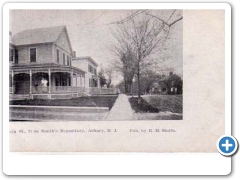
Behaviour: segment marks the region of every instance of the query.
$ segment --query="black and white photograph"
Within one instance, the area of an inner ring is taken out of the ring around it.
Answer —
[[[113,175],[126,174],[130,175],[205,174],[228,174],[231,169],[231,158],[227,158],[219,151],[236,142],[221,140],[231,133],[231,62],[231,6],[226,3],[96,3],[8,3],[3,6],[3,81],[2,85],[3,99],[2,103],[3,121],[3,143],[4,173],[17,175],[21,174],[76,175]]]
[[[161,9],[156,10],[150,9],[133,9],[129,10],[111,9],[86,10],[82,9],[50,10],[37,9],[15,10],[9,10],[9,114],[11,122],[27,121],[32,122],[46,121],[50,122],[63,121],[133,121],[144,120],[148,121],[165,120],[183,120],[183,31],[183,14],[181,9]]]

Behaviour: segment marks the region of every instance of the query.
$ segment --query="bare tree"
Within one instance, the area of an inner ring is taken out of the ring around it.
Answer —
[[[127,72],[127,75],[130,75],[129,70],[132,74],[131,81],[135,73],[137,75],[138,87],[139,91],[138,92],[139,99],[141,95],[140,90],[141,89],[140,76],[141,67],[147,66],[151,64],[151,58],[147,58],[151,55],[154,54],[161,44],[163,44],[168,34],[168,29],[166,29],[165,24],[157,20],[156,20],[146,16],[137,20],[133,18],[127,21],[127,23],[118,24],[117,27],[121,38],[117,37],[118,42],[121,48],[115,46],[115,50],[120,50],[121,61],[123,62],[123,72]]]
[[[171,20],[176,10],[174,10],[166,21],[159,17],[145,10],[139,10],[134,13],[126,18],[118,22],[110,23],[116,25],[116,30],[114,34],[117,43],[118,44],[114,46],[113,50],[120,60],[120,64],[119,68],[123,72],[125,85],[125,90],[130,91],[126,86],[132,85],[132,81],[135,74],[138,82],[138,97],[140,103],[141,91],[141,84],[140,80],[141,70],[154,64],[153,56],[160,52],[165,42],[168,38],[171,26],[182,19],[182,17],[178,18],[175,20]]]
[[[131,93],[132,82],[136,71],[136,60],[134,52],[132,48],[133,48],[132,43],[128,38],[126,38],[127,35],[125,29],[126,31],[126,27],[120,26],[122,27],[117,26],[117,28],[115,32],[113,34],[115,38],[116,42],[112,46],[112,48],[110,48],[112,51],[117,57],[116,61],[113,64],[113,65],[117,71],[121,72],[124,78],[124,87],[126,95]]]
[[[112,67],[108,67],[108,68],[104,70],[106,79],[106,84],[107,88],[110,88],[112,81],[114,69]]]
[[[101,63],[100,68],[99,74],[100,80],[100,86],[102,87],[107,86],[105,87],[110,88],[112,83],[112,80],[114,72],[114,67],[110,66],[105,68],[106,67],[101,66],[103,65]]]

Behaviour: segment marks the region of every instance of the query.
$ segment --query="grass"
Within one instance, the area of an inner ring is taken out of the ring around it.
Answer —
[[[182,95],[151,95],[153,96],[147,95],[149,96],[142,96],[141,98],[141,102],[142,103],[138,104],[138,99],[137,97],[133,97],[129,98],[129,101],[133,110],[137,113],[153,113],[166,112],[168,111],[174,113],[181,113],[183,112],[182,107]]]
[[[18,105],[43,106],[68,106],[87,107],[107,107],[110,109],[111,109],[115,102],[118,96],[117,95],[115,96],[97,96],[81,97],[70,99],[39,99],[21,100],[14,100],[10,101],[9,105]]]
[[[141,102],[142,103],[138,104],[138,98],[136,97],[132,97],[128,99],[130,100],[129,101],[133,110],[137,113],[146,113],[144,112],[151,113],[158,113],[159,111],[159,110],[151,105],[142,98],[141,97]]]
[[[129,98],[129,101],[133,110],[134,110],[136,114],[135,115],[138,120],[181,120],[183,119],[182,112],[183,112],[182,107],[182,95],[154,95],[150,96],[150,95],[145,96],[145,95],[141,97],[141,102],[142,103],[138,104],[138,99],[137,97],[133,97]]]
[[[154,107],[158,109],[160,112],[164,112],[168,111],[174,113],[183,113],[183,102],[182,95],[155,95],[151,96],[143,96],[143,99]]]

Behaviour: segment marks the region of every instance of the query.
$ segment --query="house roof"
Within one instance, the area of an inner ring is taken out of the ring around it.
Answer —
[[[98,66],[98,63],[95,61],[89,56],[84,56],[80,57],[77,57],[72,60],[88,60],[94,64],[96,66]]]
[[[18,33],[12,36],[15,45],[28,45],[33,44],[48,43],[52,43],[56,41],[66,26],[54,26],[52,27],[48,27],[35,29],[25,30]]]

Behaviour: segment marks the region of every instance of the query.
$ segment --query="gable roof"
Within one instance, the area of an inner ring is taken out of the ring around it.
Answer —
[[[41,28],[35,29],[25,30],[13,35],[13,40],[15,45],[25,45],[36,44],[47,43],[51,43],[55,42],[66,27],[67,26],[55,26],[51,27]]]
[[[75,60],[87,60],[91,62],[96,66],[98,66],[98,63],[95,61],[89,56],[81,56],[83,57],[77,57],[72,59]]]

